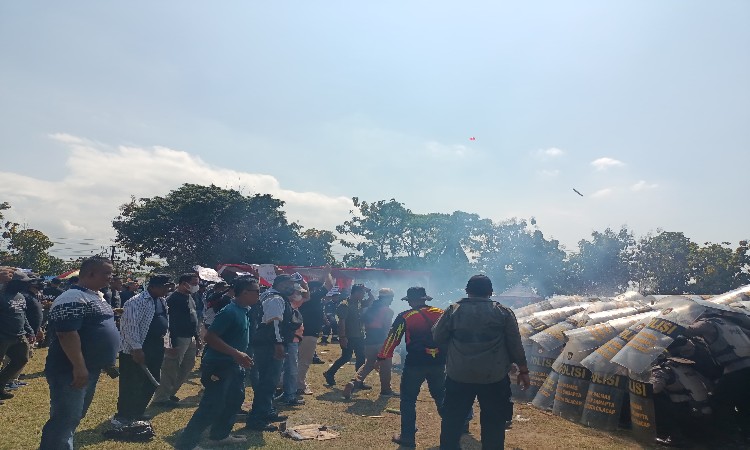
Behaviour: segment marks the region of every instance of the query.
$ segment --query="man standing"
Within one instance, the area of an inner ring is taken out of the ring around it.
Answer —
[[[442,450],[459,450],[460,439],[466,418],[475,399],[478,398],[481,410],[481,440],[483,450],[504,448],[505,423],[510,406],[510,383],[508,374],[513,363],[519,366],[518,382],[525,391],[529,384],[529,373],[516,318],[511,310],[490,299],[493,292],[491,280],[484,275],[474,275],[468,282],[466,288],[467,297],[450,306],[434,326],[433,335],[436,342],[447,350],[447,377],[441,429],[440,446]]]
[[[125,289],[120,291],[120,296],[121,306],[125,304],[129,299],[136,295],[136,292],[138,288],[138,283],[134,281],[129,281],[125,283]]]
[[[236,298],[218,313],[206,334],[207,349],[201,363],[201,382],[205,388],[200,404],[174,446],[179,450],[189,450],[195,448],[202,432],[210,426],[209,441],[215,445],[223,445],[241,443],[247,440],[242,436],[230,436],[235,417],[241,406],[244,399],[244,370],[251,366],[253,360],[245,353],[248,346],[250,323],[248,319],[248,308],[258,302],[260,288],[257,280],[249,277],[238,277],[231,282]]]
[[[254,360],[258,370],[258,379],[254,394],[252,408],[247,418],[246,427],[251,430],[262,431],[276,431],[278,427],[270,423],[284,421],[287,417],[278,415],[273,406],[273,398],[276,387],[280,379],[282,366],[286,355],[285,344],[292,342],[295,330],[302,324],[293,322],[294,315],[288,298],[295,292],[295,281],[289,274],[280,274],[274,279],[272,287],[261,296],[263,314],[252,342],[254,354]]]
[[[120,327],[121,343],[119,358],[120,367],[119,392],[117,411],[111,422],[114,426],[123,426],[131,422],[144,419],[144,412],[152,397],[156,388],[148,376],[149,372],[157,382],[160,378],[160,370],[164,355],[164,337],[168,330],[168,321],[167,308],[164,298],[170,287],[169,275],[156,274],[151,276],[145,291],[131,298],[125,305]]]
[[[0,371],[0,400],[7,400],[15,396],[6,390],[6,385],[19,374],[28,361],[30,348],[29,339],[33,337],[33,332],[26,315],[27,303],[25,296],[33,279],[21,270],[16,270],[5,288],[4,292],[0,293],[0,363],[6,356],[10,361]]]
[[[155,392],[152,402],[161,406],[174,407],[179,406],[179,399],[176,394],[195,366],[196,355],[201,346],[197,316],[191,294],[196,293],[198,289],[199,277],[194,273],[186,273],[179,276],[177,288],[167,299],[169,326],[169,335],[168,344],[161,369],[160,385]]]
[[[311,395],[312,393],[306,380],[306,376],[314,357],[318,338],[323,327],[324,321],[322,300],[332,285],[329,274],[325,283],[320,281],[311,281],[308,283],[310,292],[309,300],[303,303],[299,308],[303,318],[303,334],[299,349],[297,387],[297,395]]]
[[[99,376],[103,367],[114,366],[119,346],[119,334],[114,322],[114,315],[110,305],[105,302],[99,290],[110,283],[113,267],[108,259],[93,257],[83,261],[80,268],[78,283],[56,298],[51,307],[47,332],[52,335],[45,367],[45,373],[50,393],[50,418],[43,427],[40,450],[72,450],[75,430],[91,404]]]
[[[343,392],[344,397],[348,399],[353,391],[363,386],[366,378],[375,367],[378,355],[387,337],[394,312],[390,308],[394,295],[392,289],[384,288],[379,290],[378,297],[372,304],[363,311],[362,320],[365,330],[365,363],[360,367],[353,380],[346,385]],[[381,389],[381,396],[392,396],[396,395],[391,386],[391,357],[381,361],[379,370]]]
[[[335,374],[340,368],[351,360],[352,355],[356,354],[355,370],[359,369],[365,362],[364,348],[364,333],[360,315],[363,308],[369,305],[374,299],[370,290],[362,284],[356,284],[352,286],[350,296],[341,302],[337,309],[339,337],[339,343],[342,350],[342,354],[323,375],[327,385],[331,386],[335,385]],[[359,389],[372,389],[368,385],[361,384]],[[366,293],[368,297],[368,301],[363,300]]]
[[[427,381],[429,391],[436,405],[439,414],[442,410],[445,393],[445,351],[434,342],[431,329],[443,312],[440,308],[426,306],[426,302],[432,299],[423,287],[410,287],[403,299],[408,302],[410,309],[399,314],[394,321],[378,356],[378,365],[391,359],[394,351],[401,341],[402,336],[406,336],[406,356],[400,386],[401,433],[392,437],[394,442],[406,447],[416,447],[415,437],[416,429],[416,402],[423,382]],[[382,373],[391,364],[386,364],[379,368]]]

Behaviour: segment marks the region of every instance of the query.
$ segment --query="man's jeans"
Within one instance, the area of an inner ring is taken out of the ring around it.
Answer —
[[[448,377],[445,384],[445,399],[441,426],[440,445],[440,450],[456,450],[460,448],[460,439],[465,422],[475,398],[479,401],[480,408],[481,440],[483,450],[500,449],[504,448],[505,430],[505,423],[510,405],[509,399],[511,394],[509,377],[505,376],[501,381],[489,384],[463,383],[455,381]]]
[[[356,354],[355,369],[358,371],[365,361],[364,346],[364,338],[348,338],[348,343],[347,348],[342,349],[342,354],[332,365],[328,370],[328,373],[335,374],[340,368],[351,360],[353,354]]]
[[[400,387],[401,391],[400,395],[401,425],[401,438],[407,441],[414,441],[416,429],[416,402],[423,382],[427,381],[429,391],[436,405],[438,413],[442,414],[445,395],[445,365],[412,365],[406,364],[403,370]]]
[[[296,395],[298,374],[298,363],[299,343],[289,343],[284,346],[287,354],[283,363],[283,391],[284,395],[283,400],[288,401],[296,399]]]
[[[41,441],[40,450],[73,450],[73,435],[81,420],[85,416],[93,398],[100,373],[100,369],[96,370],[89,368],[89,375],[88,384],[82,389],[76,389],[70,386],[72,382],[72,372],[59,374],[45,373],[49,385],[50,395],[50,418],[43,427]]]
[[[183,337],[173,338],[176,342],[174,349],[178,355],[171,356],[165,352],[160,374],[160,385],[157,389],[151,401],[155,403],[168,401],[170,397],[176,395],[179,389],[185,382],[195,366],[197,352],[197,348],[196,344],[192,338]]]
[[[274,345],[260,345],[254,346],[254,361],[258,371],[258,383],[254,393],[252,408],[247,420],[248,425],[260,423],[266,423],[268,417],[276,413],[273,407],[273,396],[280,377],[283,361],[274,358]]]
[[[174,446],[179,450],[188,450],[194,448],[198,442],[203,431],[210,426],[209,440],[220,440],[228,437],[234,424],[236,415],[240,410],[245,397],[244,388],[245,371],[233,361],[220,363],[204,362],[201,368],[201,382],[205,389],[203,396],[199,405]]]
[[[25,336],[20,336],[8,339],[4,338],[0,340],[0,365],[6,355],[9,360],[8,364],[0,371],[0,392],[4,389],[6,384],[18,376],[29,360],[30,346]]]

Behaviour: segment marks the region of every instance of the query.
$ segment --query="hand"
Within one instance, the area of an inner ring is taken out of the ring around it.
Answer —
[[[348,346],[348,341],[347,337],[339,337],[339,342],[340,346],[342,349],[346,349]]]
[[[521,390],[525,391],[529,388],[530,384],[530,380],[528,371],[523,373],[519,373],[517,377],[517,384],[521,386]]]
[[[121,316],[124,312],[124,308],[114,308],[113,311],[116,316]]]
[[[36,335],[36,341],[40,342],[44,341],[44,336],[45,336],[43,331],[41,329]]]
[[[6,283],[12,280],[14,272],[15,272],[15,268],[11,267],[4,266],[0,266],[0,283]]]
[[[165,355],[171,358],[176,358],[178,355],[178,350],[175,348],[166,348],[165,351]]]
[[[276,344],[274,350],[274,359],[279,360],[284,360],[286,356],[285,347],[281,344]]]
[[[70,386],[76,389],[82,389],[88,384],[88,380],[89,374],[87,368],[84,366],[79,368],[73,367],[73,380]]]
[[[253,362],[251,358],[245,353],[241,352],[237,352],[233,357],[234,361],[239,365],[244,368],[249,368],[252,366]]]
[[[26,338],[29,344],[33,344],[36,340],[36,339],[35,335],[29,334],[28,335],[27,333]]]
[[[145,363],[145,355],[142,349],[133,349],[135,350],[131,350],[131,356],[134,362],[140,365]]]

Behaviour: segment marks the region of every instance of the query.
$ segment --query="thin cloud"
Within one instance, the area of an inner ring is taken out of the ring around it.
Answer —
[[[469,156],[473,151],[466,146],[461,144],[455,145],[448,145],[433,141],[425,143],[425,149],[428,155],[433,157],[442,159],[463,158]]]
[[[532,152],[533,157],[541,161],[547,161],[555,159],[561,157],[565,155],[564,151],[556,147],[552,147],[547,149],[539,149]]]
[[[590,163],[597,171],[600,171],[616,167],[621,167],[625,165],[623,162],[613,158],[606,157],[602,157],[595,160]]]
[[[641,180],[631,186],[631,190],[636,192],[655,189],[658,188],[659,185],[655,183],[647,183],[645,180]]]
[[[605,188],[597,191],[590,195],[590,197],[596,199],[600,199],[608,197],[612,195],[614,191],[612,188]]]
[[[64,144],[68,151],[64,177],[58,181],[49,181],[9,172],[0,172],[0,196],[11,204],[13,213],[20,215],[31,227],[39,229],[49,236],[93,237],[104,241],[115,236],[110,222],[118,215],[118,206],[129,201],[131,195],[137,198],[164,195],[185,183],[210,184],[238,190],[247,195],[267,193],[286,202],[284,208],[290,221],[299,221],[303,226],[333,230],[334,226],[347,218],[352,205],[349,197],[333,197],[317,192],[301,192],[284,189],[276,178],[270,175],[244,172],[212,166],[201,159],[186,152],[163,147],[140,148],[122,146],[115,148],[70,135],[61,133],[49,136],[54,140]]]

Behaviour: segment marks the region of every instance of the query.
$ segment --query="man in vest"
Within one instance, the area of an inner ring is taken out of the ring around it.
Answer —
[[[529,384],[529,373],[516,318],[511,310],[490,299],[493,292],[491,280],[484,275],[475,275],[469,279],[466,288],[467,297],[450,306],[435,325],[432,332],[436,343],[446,348],[447,354],[445,399],[442,418],[440,442],[441,450],[458,450],[464,424],[475,398],[478,398],[481,410],[481,440],[483,449],[503,449],[505,436],[505,424],[511,404],[510,399],[510,383],[508,375],[513,362],[519,367],[518,382],[525,391]]]
[[[362,309],[370,305],[374,299],[370,289],[362,284],[354,284],[351,289],[350,296],[341,302],[337,308],[339,339],[339,343],[342,350],[342,354],[323,375],[327,385],[331,386],[335,385],[335,373],[352,359],[352,355],[356,355],[355,364],[355,370],[359,370],[365,361],[364,346],[364,330],[361,319]],[[361,384],[359,389],[371,389],[371,387]]]
[[[432,299],[423,287],[410,287],[403,299],[408,302],[410,309],[399,314],[394,321],[377,357],[379,366],[384,361],[390,360],[402,337],[406,336],[406,347],[407,353],[402,374],[400,389],[401,433],[392,437],[393,442],[406,447],[416,447],[415,437],[416,429],[416,401],[423,383],[427,381],[429,391],[435,402],[438,412],[442,410],[445,391],[445,352],[433,341],[432,328],[443,312],[440,308],[427,306],[426,302]],[[381,372],[386,369],[379,367]]]
[[[688,334],[702,337],[708,345],[712,355],[719,364],[723,366],[724,370],[723,374],[718,381],[712,398],[717,424],[726,435],[746,443],[750,438],[750,381],[750,339],[742,327],[726,318],[720,317],[707,317],[697,321],[687,329]],[[737,426],[741,432],[741,436],[735,436]]]
[[[271,423],[285,421],[287,417],[279,415],[273,406],[273,399],[275,390],[280,378],[282,368],[286,353],[285,345],[292,342],[296,330],[301,324],[301,319],[298,324],[294,319],[294,315],[289,298],[295,291],[295,282],[291,275],[281,274],[274,279],[272,288],[267,290],[261,297],[263,313],[261,321],[252,339],[253,351],[253,357],[258,373],[258,379],[257,384],[254,388],[254,396],[251,410],[247,417],[246,428],[250,430],[261,431],[275,431],[279,428]]]
[[[119,394],[116,413],[112,420],[113,426],[123,426],[138,420],[148,420],[144,413],[156,389],[149,374],[158,382],[160,378],[160,370],[164,356],[165,346],[164,338],[168,330],[167,304],[164,298],[171,288],[170,276],[162,274],[154,274],[149,279],[146,290],[126,302],[120,325],[121,345],[119,359]]]

